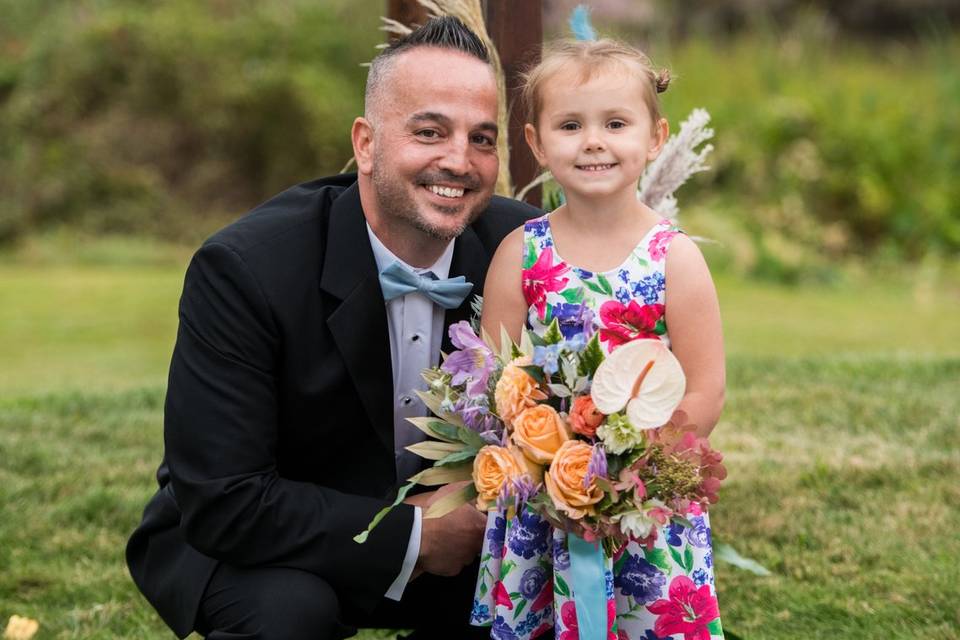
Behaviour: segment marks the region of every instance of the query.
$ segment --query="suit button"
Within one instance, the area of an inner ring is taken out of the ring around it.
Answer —
[[[412,398],[408,396],[405,396],[401,398],[401,403],[405,406],[409,405],[412,401]]]

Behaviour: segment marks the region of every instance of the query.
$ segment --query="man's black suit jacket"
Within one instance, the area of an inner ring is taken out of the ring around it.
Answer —
[[[354,174],[312,181],[287,190],[211,237],[195,255],[186,274],[179,312],[180,323],[170,369],[164,421],[165,455],[157,475],[160,488],[146,507],[142,521],[127,545],[127,560],[134,581],[174,631],[182,637],[192,630],[197,608],[208,579],[220,561],[239,566],[295,567],[324,577],[342,599],[361,609],[373,609],[400,571],[413,521],[413,507],[395,508],[361,547],[351,540],[396,493],[392,406],[393,384],[386,312]],[[479,294],[492,253],[505,235],[539,211],[515,201],[495,197],[487,211],[456,240],[450,275],[464,275]],[[446,325],[470,317],[469,300],[446,314],[443,351],[451,351]]]

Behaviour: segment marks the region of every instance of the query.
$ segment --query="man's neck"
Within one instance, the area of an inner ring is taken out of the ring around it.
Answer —
[[[379,213],[374,195],[361,186],[360,193],[362,206],[366,220],[374,234],[387,249],[406,264],[415,268],[426,268],[432,266],[442,255],[451,241],[437,238],[422,231],[404,220],[393,220]]]

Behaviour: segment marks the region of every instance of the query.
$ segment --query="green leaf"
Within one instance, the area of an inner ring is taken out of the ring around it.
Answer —
[[[430,410],[430,411],[443,420],[459,426],[463,425],[461,418],[454,413],[445,412],[441,408],[442,399],[431,393],[417,390],[416,393]]]
[[[626,562],[630,554],[626,552],[621,554],[619,559],[614,563],[613,570],[614,575],[619,575],[621,572],[623,566]]]
[[[588,280],[583,280],[583,282],[587,287],[589,289],[594,292],[602,295],[606,294],[603,288],[592,282]]]
[[[464,464],[441,466],[434,466],[415,475],[410,479],[417,478],[417,483],[426,486],[433,486],[442,485],[465,480],[470,480],[472,477],[472,462]]]
[[[463,450],[455,453],[452,453],[444,458],[438,460],[433,464],[437,467],[451,465],[458,462],[469,460],[472,469],[472,462],[478,452],[471,447],[468,447]]]
[[[434,419],[427,422],[428,429],[438,438],[451,442],[460,442],[459,435],[460,426],[455,424]]]
[[[550,345],[560,343],[563,339],[563,335],[560,330],[559,325],[559,320],[554,317],[547,330],[542,337],[543,340],[546,345]]]
[[[359,544],[363,544],[367,539],[370,533],[390,511],[404,500],[408,492],[417,484],[416,480],[420,474],[418,474],[412,477],[409,483],[400,488],[396,499],[392,504],[380,510],[373,518],[366,529],[352,538]]]
[[[465,445],[461,442],[449,443],[436,440],[428,440],[406,446],[405,449],[423,458],[430,460],[439,460],[445,458],[451,454],[460,452],[464,450]]]
[[[575,304],[581,303],[584,297],[584,292],[582,287],[577,287],[573,288],[564,289],[560,294],[568,303]]]
[[[590,341],[581,353],[579,361],[578,370],[579,375],[592,377],[604,359],[604,354],[599,342],[599,331],[592,336]]]
[[[508,560],[501,565],[500,579],[501,581],[505,579],[515,566],[515,561]]]
[[[644,548],[645,559],[651,564],[668,573],[670,572],[670,563],[663,549],[655,548],[648,550]]]
[[[555,592],[565,597],[569,597],[570,593],[569,587],[563,579],[559,574],[554,574],[554,588]]]
[[[406,420],[415,426],[427,435],[449,443],[457,442],[456,433],[456,425],[440,421],[434,417],[413,417]],[[436,429],[430,426],[431,423],[437,423],[447,425],[446,430]]]
[[[718,617],[713,620],[707,625],[707,629],[711,636],[724,636],[720,618]]]
[[[533,365],[526,365],[519,367],[524,371],[539,384],[543,384],[546,378],[542,370],[539,366]]]
[[[481,597],[485,596],[488,590],[487,585],[485,581],[482,581],[480,585],[479,593]]]
[[[660,317],[657,321],[654,328],[654,333],[657,335],[664,335],[667,331],[664,317]]]
[[[714,541],[714,559],[721,560],[759,576],[768,576],[772,573],[753,559],[745,557],[740,554],[730,545],[722,542]]]
[[[538,257],[537,247],[531,238],[527,243],[522,269],[529,269],[536,261]]]
[[[459,490],[448,494],[438,500],[431,505],[423,517],[428,518],[437,518],[441,517],[472,500],[478,495],[477,490],[471,482]]]
[[[528,602],[528,601],[524,599],[519,604],[516,608],[514,612],[513,618],[516,619],[521,613],[524,609]],[[518,596],[521,594],[517,594]]]
[[[545,313],[543,323],[547,325],[551,324],[554,318],[553,314],[554,308],[552,304],[547,303],[545,309]]]
[[[602,292],[607,295],[613,295],[613,290],[611,285],[607,278],[604,275],[600,274],[596,277],[602,289]]]
[[[461,442],[474,450],[474,454],[488,444],[478,433],[466,427],[460,427],[458,430],[458,437]]]
[[[687,546],[684,552],[684,565],[685,571],[690,572],[693,568],[693,555],[691,547]]]
[[[674,561],[674,563],[682,568],[686,571],[686,568],[683,562],[683,560],[679,552],[673,546],[668,546],[668,550],[670,554]]]

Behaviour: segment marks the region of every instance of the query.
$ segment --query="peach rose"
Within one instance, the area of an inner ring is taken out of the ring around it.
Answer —
[[[501,376],[495,387],[495,398],[497,413],[510,429],[514,420],[523,410],[533,406],[540,400],[544,400],[547,396],[539,387],[538,383],[520,367],[531,364],[532,360],[529,356],[514,359],[514,360],[505,366]]]
[[[549,464],[562,444],[570,439],[567,426],[553,407],[545,404],[538,404],[523,411],[515,419],[512,440],[524,453],[528,457],[535,462],[543,464]]]
[[[592,454],[592,446],[582,441],[568,440],[558,450],[544,478],[547,491],[557,509],[563,512],[572,519],[580,519],[587,515],[594,515],[594,505],[602,499],[604,493],[593,480],[585,490],[583,483]]]
[[[606,416],[602,413],[598,411],[590,395],[584,395],[576,398],[573,403],[569,416],[570,425],[573,432],[591,438],[595,437],[596,431]]]
[[[545,469],[544,465],[537,462],[528,457],[514,442],[510,441],[507,446],[508,448],[520,464],[521,469],[530,477],[534,484],[542,482]]]
[[[477,508],[484,511],[495,507],[497,499],[505,483],[526,473],[526,468],[518,458],[516,454],[504,447],[493,445],[488,445],[481,448],[474,460],[472,476],[474,484],[478,492],[477,503]]]

